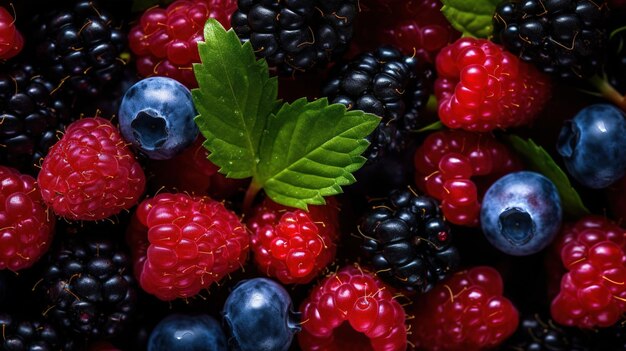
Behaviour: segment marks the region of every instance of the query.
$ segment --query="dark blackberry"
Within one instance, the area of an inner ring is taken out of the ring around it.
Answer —
[[[427,292],[439,281],[445,279],[458,267],[460,259],[456,247],[452,246],[452,239],[450,230],[439,211],[439,202],[429,197],[416,195],[410,189],[392,191],[386,199],[371,202],[371,208],[361,220],[359,229],[365,240],[362,245],[363,251],[379,277],[395,286],[412,291]]]
[[[47,305],[46,315],[58,326],[87,338],[110,338],[122,333],[132,319],[136,301],[136,284],[132,274],[132,269],[129,255],[113,241],[112,235],[121,236],[123,229],[119,228],[120,232],[103,234],[83,231],[62,239],[48,257],[41,282],[37,286]]]
[[[494,29],[493,40],[500,43],[523,60],[532,63],[543,71],[565,79],[574,78],[587,78],[598,72],[604,60],[605,49],[608,37],[607,25],[608,21],[608,8],[605,1],[573,0],[508,0],[498,6],[493,18]]]
[[[55,351],[59,350],[68,351],[74,350],[75,346],[72,340],[63,336],[60,332],[51,325],[42,320],[19,320],[8,314],[4,313],[0,313],[0,329],[1,333],[0,344],[2,350],[7,351]]]
[[[47,154],[48,150],[58,139],[60,133],[73,119],[56,85],[38,73],[30,63],[18,62],[9,67],[1,67],[0,72],[0,164],[16,167],[22,171],[33,174],[37,173],[40,160]]]
[[[545,321],[538,315],[522,317],[516,333],[503,344],[502,350],[519,351],[589,351],[594,350],[592,342],[592,335],[578,329],[572,328],[567,328],[558,326],[550,320]]]
[[[58,10],[54,10],[43,15],[36,19],[34,24],[36,31],[32,38],[37,38],[36,53],[41,65],[52,78],[62,81],[74,94],[96,96],[100,92],[118,80],[121,75],[125,63],[119,56],[126,45],[126,36],[122,30],[118,29],[109,14],[99,7],[97,2],[93,0],[74,2],[72,6]]]
[[[289,0],[285,1],[267,0],[238,0],[238,10],[231,16],[231,25],[241,40],[250,42],[258,57],[264,57],[270,66],[276,66],[280,73],[290,75],[297,71],[305,71],[315,67],[320,67],[347,51],[353,32],[353,22],[357,14],[357,0],[307,0],[303,1]]]
[[[328,97],[329,101],[346,105],[348,109],[356,109],[375,114],[383,118],[376,131],[370,135],[371,145],[364,154],[371,161],[383,156],[389,152],[402,152],[406,147],[410,138],[410,131],[417,129],[420,117],[420,111],[426,106],[432,87],[434,72],[429,68],[418,69],[418,62],[414,57],[404,56],[397,49],[385,46],[371,52],[365,53],[351,61],[337,65],[330,74],[329,78],[322,89],[322,95]]]

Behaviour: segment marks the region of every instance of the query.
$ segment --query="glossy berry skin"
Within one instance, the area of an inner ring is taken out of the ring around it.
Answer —
[[[127,232],[127,240],[133,251],[134,272],[142,288],[149,293],[164,301],[192,297],[241,267],[246,259],[249,246],[249,238],[248,233],[235,214],[225,208],[223,204],[206,197],[192,196],[182,193],[161,193],[140,203]]]
[[[445,279],[456,270],[460,262],[460,258],[448,225],[439,211],[439,202],[426,196],[418,196],[410,189],[395,189],[385,199],[371,201],[369,210],[362,218],[358,228],[364,239],[361,248],[365,256],[376,271],[378,276],[386,282],[399,288],[422,293],[430,290],[437,282]]]
[[[555,324],[552,320],[543,318],[537,314],[525,316],[521,320],[518,328],[513,336],[506,341],[502,347],[503,350],[555,351],[588,351],[597,350],[600,348],[594,348],[593,340],[589,336],[579,329],[562,327]]]
[[[437,98],[439,116],[443,124],[454,129],[459,128],[471,131],[485,132],[497,129],[502,129],[529,124],[534,120],[550,97],[551,87],[549,77],[541,73],[531,65],[523,62],[500,46],[485,39],[461,38],[441,50],[436,59],[438,78],[435,83],[435,94]]]
[[[308,71],[318,67],[324,67],[331,61],[341,56],[347,49],[353,34],[353,23],[358,13],[357,0],[328,0],[290,1],[238,0],[238,7],[231,19],[232,27],[242,41],[251,43],[257,57],[265,58],[270,67],[276,67],[281,74],[290,75],[299,72]]]
[[[229,343],[230,349],[242,351],[287,351],[291,345],[294,334],[301,330],[300,324],[299,313],[293,311],[291,298],[285,289],[279,284],[272,280],[264,278],[255,278],[248,280],[244,280],[238,283],[229,295],[226,301],[222,312],[224,324],[230,336]]]
[[[137,203],[145,188],[145,177],[141,167],[122,138],[117,128],[107,120],[97,117],[78,120],[70,125],[61,139],[52,147],[44,160],[37,180],[41,190],[43,200],[56,214],[70,220],[96,220],[103,219],[130,208]]]
[[[28,175],[21,174],[14,169],[0,165],[0,269],[8,269],[16,271],[33,266],[48,249],[52,240],[55,224],[55,217],[49,215],[41,197],[41,194],[34,178]]]
[[[153,7],[144,12],[136,25],[132,27],[128,35],[129,47],[136,56],[136,65],[138,73],[143,77],[160,76],[165,76],[176,80],[190,89],[198,86],[192,68],[192,63],[199,63],[200,59],[197,48],[197,42],[202,41],[204,25],[208,18],[216,18],[226,29],[230,28],[230,16],[236,9],[236,0],[178,0],[171,3],[167,8]]]
[[[570,175],[583,185],[593,189],[605,188],[624,176],[626,172],[626,128],[626,115],[617,107],[607,104],[595,104],[584,108],[571,120],[565,122],[558,137],[557,150],[563,158],[566,167]]]
[[[549,1],[545,3],[541,0],[507,0],[499,4],[493,17],[494,31],[494,41],[501,43],[511,52],[526,62],[530,62],[544,72],[563,78],[587,78],[598,72],[604,60],[604,51],[608,38],[608,8],[605,1],[597,2],[582,0]]]
[[[7,60],[17,55],[22,49],[24,45],[24,38],[15,26],[15,20],[9,11],[4,7],[0,6],[0,59]]]
[[[562,277],[559,294],[552,300],[551,311],[552,318],[559,324],[587,329],[608,327],[618,322],[626,309],[626,257],[624,250],[626,243],[626,232],[615,224],[600,216],[586,216],[576,222],[565,225],[556,246],[560,253],[561,262],[567,271]]]
[[[442,3],[437,0],[417,0],[395,1],[364,0],[359,3],[361,11],[357,19],[354,38],[360,48],[368,48],[383,45],[391,45],[401,50],[403,54],[416,57],[420,63],[426,62],[434,64],[436,55],[442,48],[459,38],[460,33],[453,28],[441,11]]]
[[[414,308],[415,318],[411,323],[413,333],[411,338],[417,349],[431,351],[460,350],[475,351],[494,348],[515,332],[519,319],[518,312],[512,303],[503,294],[503,283],[500,274],[493,268],[486,266],[478,266],[456,274],[450,279],[441,283],[425,296],[419,299]]]
[[[349,350],[390,351],[402,351],[407,349],[407,332],[405,324],[405,312],[401,305],[394,297],[394,292],[372,273],[364,270],[357,266],[347,266],[328,276],[317,285],[300,307],[302,314],[302,332],[298,334],[299,345],[303,351],[322,350],[334,351]]]
[[[193,315],[171,314],[160,321],[152,331],[149,338],[147,349],[149,351],[170,351],[175,350],[198,351],[227,351],[227,341],[218,321],[208,315]]]
[[[26,350],[31,351],[47,351],[58,350],[71,351],[76,349],[74,341],[67,337],[58,329],[42,318],[32,319],[26,319],[22,316],[0,313],[0,330],[2,330],[2,338],[0,338],[0,349],[8,351],[21,351]]]
[[[306,284],[319,275],[322,270],[335,259],[336,243],[339,237],[339,211],[336,201],[327,198],[327,204],[322,206],[309,206],[308,212],[280,205],[267,198],[255,209],[254,213],[247,222],[248,228],[252,231],[251,244],[255,262],[260,271],[265,273],[270,277],[274,277],[284,284]]]
[[[538,173],[526,171],[522,171],[509,174],[499,179],[489,188],[484,197],[481,212],[481,226],[484,234],[490,243],[498,249],[510,255],[523,256],[539,252],[550,244],[558,233],[561,225],[563,215],[560,196],[554,183],[544,176]]]
[[[447,220],[452,223],[465,226],[479,226],[481,202],[484,193],[490,185],[505,174],[522,169],[521,163],[515,154],[489,134],[481,134],[468,132],[460,130],[446,130],[431,133],[417,149],[414,155],[415,177],[415,182],[420,190],[441,202],[441,209]]]
[[[175,80],[167,77],[152,77],[141,80],[127,90],[121,103],[119,111],[120,130],[125,140],[133,144],[135,148],[152,159],[170,159],[194,142],[199,132],[198,128],[193,119],[197,115],[189,89]]]

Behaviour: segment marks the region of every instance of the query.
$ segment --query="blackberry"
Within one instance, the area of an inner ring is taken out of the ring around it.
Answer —
[[[503,350],[518,351],[590,351],[594,349],[591,342],[592,336],[579,329],[562,327],[558,326],[550,320],[545,321],[538,315],[522,317],[516,333],[502,346]]]
[[[32,64],[25,62],[18,62],[0,69],[0,164],[12,166],[24,172],[33,174],[37,173],[40,161],[47,153],[49,148],[58,140],[58,136],[73,119],[63,98],[56,85],[37,72]]]
[[[116,28],[112,18],[92,0],[74,2],[72,6],[48,12],[38,17],[34,25],[36,30],[32,38],[38,38],[36,45],[36,55],[40,60],[40,64],[51,77],[62,82],[74,93],[81,95],[96,96],[101,91],[117,81],[121,75],[125,63],[119,56],[126,45],[126,36],[122,30]]]
[[[428,292],[437,282],[446,278],[458,267],[460,259],[456,248],[452,244],[452,237],[448,226],[440,213],[438,202],[432,198],[417,195],[409,189],[403,190],[396,189],[389,194],[388,198],[371,202],[371,208],[361,220],[359,229],[365,239],[362,245],[362,250],[369,259],[378,276],[392,285],[416,292]]]
[[[0,313],[0,326],[1,334],[0,345],[2,350],[9,351],[25,351],[29,350],[48,351],[53,351],[60,350],[69,351],[73,350],[75,346],[72,340],[63,336],[59,331],[49,324],[44,321],[36,319],[32,320],[19,320],[8,314],[4,313]]]
[[[238,0],[238,8],[231,18],[232,27],[243,42],[249,41],[258,56],[266,59],[269,65],[277,67],[280,73],[290,75],[297,71],[305,71],[322,66],[346,52],[353,34],[353,22],[357,14],[357,0],[307,0],[303,1],[289,0],[285,1],[267,0]]]
[[[123,229],[119,228],[120,233],[109,233],[105,234],[90,232],[82,232],[64,238],[48,257],[48,264],[45,268],[41,282],[37,287],[44,295],[44,299],[48,306],[46,314],[52,321],[60,327],[87,338],[110,338],[120,334],[132,319],[136,302],[136,284],[132,274],[132,269],[129,255],[112,241],[111,234],[121,236]]]
[[[577,78],[587,78],[598,72],[604,60],[605,47],[608,39],[607,25],[608,21],[608,7],[604,1],[575,0],[544,1],[540,0],[508,0],[498,6],[493,18],[494,29],[493,40],[502,44],[510,51],[518,56],[524,61],[531,62],[543,71],[564,79]]]
[[[322,89],[322,95],[327,97],[333,103],[340,103],[346,105],[348,109],[357,109],[380,116],[382,120],[375,132],[369,136],[371,144],[365,155],[371,162],[390,152],[401,152],[405,150],[410,138],[410,131],[416,129],[420,118],[420,111],[425,107],[431,92],[434,74],[431,68],[418,69],[418,61],[413,57],[404,55],[398,50],[392,47],[384,46],[372,52],[365,53],[353,60],[336,66],[330,74],[329,78]]]

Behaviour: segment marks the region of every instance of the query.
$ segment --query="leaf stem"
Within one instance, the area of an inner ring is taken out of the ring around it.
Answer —
[[[601,96],[613,103],[619,107],[626,112],[626,97],[617,91],[606,79],[596,75],[589,79],[589,82],[597,89]]]
[[[249,214],[255,199],[259,192],[262,188],[262,186],[253,178],[248,187],[245,194],[243,205],[243,213]]]

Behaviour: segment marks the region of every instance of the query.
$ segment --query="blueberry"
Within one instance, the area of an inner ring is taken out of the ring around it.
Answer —
[[[291,311],[291,298],[284,288],[276,282],[265,278],[255,278],[249,280],[245,280],[237,284],[226,300],[222,314],[224,319],[225,325],[231,336],[229,344],[233,350],[250,351],[274,351],[289,350],[294,334],[300,330],[299,319],[299,313]]]
[[[533,172],[523,171],[509,174],[499,179],[489,188],[484,197],[481,207],[481,224],[484,234],[490,243],[498,249],[508,254],[518,256],[529,255],[541,251],[552,241],[560,229],[562,218],[561,200],[556,187],[549,179],[540,174]]]
[[[626,174],[626,122],[624,113],[615,106],[607,104],[594,104],[583,109],[570,121],[566,121],[561,130],[557,143],[558,153],[563,157],[566,168],[575,179],[586,187],[598,189],[607,187]]]
[[[227,347],[226,338],[218,322],[213,318],[207,315],[201,315],[193,316],[178,314],[172,314],[160,321],[150,335],[147,350],[150,351],[219,351],[227,351]]]
[[[187,88],[175,80],[165,77],[151,77],[139,81],[126,91],[120,106],[119,115],[120,130],[125,139],[150,158],[159,160],[172,158],[192,143],[198,135],[198,128],[194,121],[196,113],[191,94]]]

